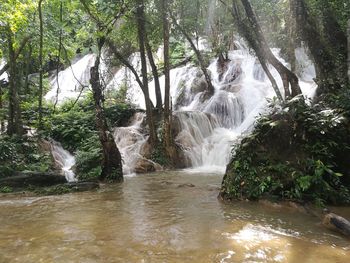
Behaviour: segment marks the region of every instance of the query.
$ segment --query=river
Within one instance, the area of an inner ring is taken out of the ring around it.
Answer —
[[[299,262],[349,262],[350,254],[350,244],[348,240],[321,227],[318,218],[288,209],[278,209],[251,202],[238,202],[227,204],[218,201],[217,197],[222,175],[182,172],[165,172],[128,177],[122,185],[104,186],[98,191],[54,196],[35,197],[15,196],[0,196],[0,262],[34,262],[80,262],[84,263],[95,262]],[[339,211],[350,216],[350,208],[344,208]]]

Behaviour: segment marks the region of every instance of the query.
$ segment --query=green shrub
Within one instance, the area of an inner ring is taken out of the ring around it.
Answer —
[[[229,164],[223,182],[221,194],[226,198],[242,198],[255,199],[265,196],[276,196],[280,198],[301,201],[311,201],[319,204],[328,203],[336,204],[345,203],[350,203],[350,195],[349,191],[350,181],[350,153],[349,122],[343,111],[329,109],[326,105],[321,103],[309,107],[304,101],[293,99],[281,110],[275,110],[270,114],[259,119],[254,132],[234,148],[234,156]]]

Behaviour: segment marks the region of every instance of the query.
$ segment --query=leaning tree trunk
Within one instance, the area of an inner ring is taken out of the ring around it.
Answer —
[[[153,76],[155,85],[156,105],[156,107],[160,113],[162,111],[162,107],[163,103],[162,100],[162,96],[160,86],[158,69],[155,63],[153,55],[151,46],[150,45],[147,37],[146,36],[145,44],[148,60],[149,58],[149,63],[150,63]]]
[[[99,74],[100,54],[104,41],[101,39],[97,42],[99,42],[99,54],[98,54],[94,65],[90,71],[90,82],[93,93],[94,100],[96,113],[96,125],[103,152],[102,172],[99,178],[103,181],[106,180],[112,182],[123,182],[122,164],[122,160],[121,155],[117,147],[113,137],[109,131],[102,103],[103,99],[102,90]]]
[[[141,62],[142,82],[144,91],[146,110],[147,119],[147,123],[149,127],[149,143],[154,147],[158,142],[155,123],[154,122],[152,104],[149,94],[148,82],[147,71],[147,64],[145,48],[145,25],[144,4],[144,0],[137,0],[137,8],[136,12],[137,18],[137,26],[138,36],[140,51]]]
[[[264,71],[269,79],[278,99],[283,102],[283,98],[276,81],[272,75],[270,71],[268,66],[267,59],[262,49],[260,44],[255,36],[253,32],[248,25],[248,24],[243,21],[238,10],[237,2],[233,2],[232,13],[232,15],[238,28],[239,32],[245,39],[251,47],[255,52],[258,59]]]
[[[173,15],[172,18],[173,22],[176,27],[184,36],[189,43],[192,49],[195,53],[197,58],[200,65],[200,67],[205,77],[208,87],[207,86],[207,91],[208,95],[213,95],[215,91],[215,89],[211,81],[211,78],[207,69],[207,67],[202,55],[191,38],[191,36],[187,33],[185,29],[179,25],[176,21],[176,19]]]
[[[264,36],[259,23],[250,3],[249,0],[241,0],[250,25],[251,30],[254,32],[255,36],[260,44],[263,54],[268,62],[277,70],[280,75],[283,82],[284,88],[285,90],[289,89],[289,85],[290,83],[291,92],[293,97],[297,95],[302,93],[298,81],[299,83],[298,77],[291,71],[280,62],[273,54],[271,50],[268,46],[267,42]]]

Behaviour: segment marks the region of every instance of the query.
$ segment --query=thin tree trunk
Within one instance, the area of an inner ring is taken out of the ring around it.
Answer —
[[[348,67],[348,81],[350,84],[350,20],[349,18],[348,23],[347,33],[348,47],[347,63]]]
[[[176,21],[176,19],[173,15],[172,18],[174,24],[185,37],[190,44],[190,45],[192,49],[195,53],[199,62],[201,69],[205,77],[205,79],[208,85],[207,89],[207,93],[210,95],[213,95],[215,91],[215,89],[211,81],[211,78],[209,74],[205,63],[203,57],[192,40],[190,36],[186,31],[186,30],[179,25]]]
[[[9,110],[8,127],[7,132],[9,136],[15,135],[19,135],[19,136],[23,134],[23,130],[21,118],[21,113],[19,99],[17,83],[17,72],[16,57],[16,53],[13,47],[13,35],[9,27],[8,30],[8,42],[9,56],[9,60],[8,65],[9,63]]]
[[[149,93],[148,85],[147,70],[147,64],[145,48],[145,33],[144,0],[137,0],[137,8],[136,12],[138,35],[141,62],[142,82],[144,90],[145,102],[146,107],[147,121],[149,128],[149,141],[152,146],[155,146],[158,142],[156,130],[153,115],[152,104],[150,100]]]
[[[63,15],[63,5],[62,0],[60,2],[60,26],[61,26],[59,34],[59,40],[58,55],[56,69],[56,83],[57,85],[56,98],[54,106],[54,112],[55,112],[58,101],[60,85],[59,84],[59,77],[58,79],[60,64],[60,60],[62,48],[62,37]],[[80,89],[83,90],[83,89],[84,88]]]
[[[336,43],[332,43],[327,46],[317,29],[316,23],[309,15],[306,4],[304,0],[289,0],[293,2],[294,9],[292,10],[294,19],[295,17],[297,28],[297,32],[306,43],[309,48],[312,57],[315,64],[317,79],[316,81],[319,87],[318,91],[318,95],[325,92],[330,89],[343,87],[347,80],[345,70],[341,69],[342,65],[337,62],[338,56],[334,57],[330,51],[331,50],[336,50],[331,46]],[[332,34],[332,32],[325,32],[326,34]],[[325,36],[329,39],[333,38]]]
[[[25,74],[25,78],[24,89],[26,94],[29,94],[29,78],[31,62],[32,54],[32,47],[33,46],[29,45],[29,49],[26,55],[26,63]]]
[[[253,30],[256,37],[259,42],[264,55],[269,63],[278,71],[283,81],[285,90],[289,89],[289,83],[291,88],[292,94],[293,97],[299,94],[301,94],[301,90],[298,81],[298,77],[280,62],[273,54],[270,48],[269,48],[255,14],[249,1],[250,0],[241,0],[247,16],[250,26],[252,31]]]
[[[162,0],[162,4],[161,11],[162,9],[163,31],[164,57],[164,64],[165,86],[165,95],[164,118],[164,141],[165,151],[170,161],[175,154],[174,142],[171,132],[172,119],[171,118],[172,113],[171,110],[170,87],[170,37],[168,15],[168,4],[169,4],[167,0]]]
[[[145,40],[145,45],[147,53],[147,57],[148,57],[152,72],[154,80],[155,86],[156,104],[156,108],[157,108],[159,112],[161,112],[163,103],[162,100],[162,96],[160,86],[158,70],[156,65],[154,59],[151,46],[150,45],[147,36]]]
[[[3,133],[5,130],[5,126],[4,119],[2,115],[2,113],[0,113],[0,133]],[[2,83],[0,79],[0,112],[4,111],[3,110],[3,105],[2,94],[3,96],[2,87]]]
[[[42,127],[43,109],[42,111],[43,93],[43,25],[42,8],[42,4],[43,0],[39,0],[38,6],[39,20],[40,29],[39,46],[39,68],[40,66],[39,75],[39,96],[38,104],[39,122],[39,129],[43,128]]]
[[[90,82],[93,93],[94,100],[95,104],[96,116],[96,125],[98,132],[99,137],[102,147],[103,151],[103,155],[102,172],[100,178],[102,181],[119,182],[123,182],[122,163],[121,155],[117,147],[113,137],[109,131],[102,103],[103,103],[102,87],[101,85],[99,73],[100,57],[101,50],[104,43],[103,38],[98,40],[99,53],[97,56],[94,66],[90,70]]]
[[[283,98],[275,79],[273,77],[268,67],[267,60],[267,59],[262,50],[260,44],[254,35],[253,32],[247,24],[243,22],[238,9],[237,2],[233,2],[232,11],[232,15],[235,20],[237,26],[240,34],[245,38],[248,43],[255,52],[258,59],[262,67],[269,79],[276,94],[277,98],[281,101],[283,101]]]

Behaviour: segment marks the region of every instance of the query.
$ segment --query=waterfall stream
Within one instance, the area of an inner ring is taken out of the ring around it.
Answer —
[[[51,150],[53,157],[55,161],[61,169],[63,174],[68,182],[76,182],[77,180],[74,173],[72,169],[76,162],[74,156],[70,154],[67,150],[63,149],[62,145],[58,142],[52,141],[51,144]]]
[[[206,83],[202,73],[197,67],[189,65],[171,70],[171,94],[174,112],[174,118],[177,118],[180,126],[180,131],[176,136],[175,140],[189,160],[193,169],[198,170],[207,170],[223,172],[230,158],[232,145],[244,135],[252,131],[257,117],[267,111],[268,99],[272,100],[275,95],[270,83],[256,57],[251,54],[249,50],[242,41],[236,41],[234,46],[239,48],[229,52],[228,60],[213,59],[208,68],[215,88],[215,94],[209,98],[205,96]],[[124,165],[124,173],[131,174],[135,172],[135,165],[143,157],[141,152],[147,139],[142,125],[144,116],[138,113],[134,118],[129,127],[114,128],[114,136],[123,157]],[[87,84],[89,79],[88,72],[95,58],[92,53],[78,60],[72,67],[59,73],[58,80],[54,79],[51,83],[53,88],[45,97],[49,100],[53,100],[57,93],[57,82],[60,86],[58,101],[62,102],[65,98],[77,97],[80,92],[79,82]],[[115,74],[107,85],[107,90],[117,90],[123,86],[127,85],[127,100],[141,109],[146,108],[142,92],[129,69],[122,67]],[[312,98],[317,86],[313,81],[315,70],[304,49],[299,47],[296,51],[297,65],[297,72],[299,76],[301,89],[306,97]],[[136,69],[140,71],[140,59],[138,53],[134,53],[129,60]],[[276,70],[271,67],[270,69],[277,82],[282,94],[284,93],[282,81]],[[151,101],[156,104],[153,81],[149,83]],[[279,49],[273,49],[273,52],[279,60],[287,66],[289,66],[279,55]],[[164,75],[160,79],[162,94],[164,94]]]

